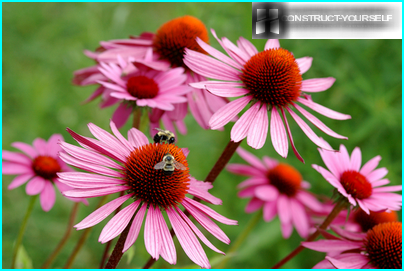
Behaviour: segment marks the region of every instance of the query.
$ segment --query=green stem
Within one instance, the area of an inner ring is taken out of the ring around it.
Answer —
[[[320,230],[324,230],[328,228],[328,227],[338,214],[344,209],[348,206],[349,206],[345,198],[341,198],[336,204],[333,209],[316,231],[305,240],[305,242],[309,242],[313,241],[319,236],[321,232]],[[282,259],[282,260],[272,267],[272,269],[278,269],[298,254],[305,248],[301,245],[299,245],[296,249],[292,251],[289,255]]]
[[[20,246],[22,242],[23,236],[26,229],[27,223],[30,216],[32,212],[35,202],[38,197],[38,195],[34,195],[36,196],[32,196],[27,211],[25,215],[19,231],[17,239],[14,247],[12,259],[11,268],[14,269],[15,267],[18,251]]]
[[[69,269],[73,263],[78,253],[84,244],[90,233],[93,227],[92,227],[85,229],[80,238],[68,260],[64,267],[64,269]],[[100,200],[96,208],[97,209],[103,205],[106,201],[108,197],[108,194],[107,196],[103,196]]]
[[[141,108],[137,106],[136,106],[133,112],[133,118],[132,127],[133,127],[137,129],[139,129],[141,120],[142,112]]]
[[[72,209],[69,219],[66,231],[62,239],[56,248],[46,261],[42,266],[41,268],[46,270],[60,252],[61,250],[67,242],[70,236],[77,213],[79,206],[79,202],[75,202]]]
[[[256,225],[260,220],[262,216],[262,209],[259,210],[252,218],[243,231],[238,237],[237,239],[227,252],[228,257],[224,258],[224,260],[220,262],[216,268],[219,269],[223,269],[231,257],[231,253],[232,254],[238,250],[238,249],[244,242],[250,233],[255,227]]]

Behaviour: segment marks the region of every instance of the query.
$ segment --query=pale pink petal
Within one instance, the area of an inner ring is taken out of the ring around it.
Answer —
[[[5,150],[3,150],[2,153],[2,159],[7,161],[10,162],[18,163],[23,164],[29,166],[32,164],[32,160],[27,156],[21,153],[17,153]]]
[[[237,186],[237,188],[241,189],[244,188],[251,186],[255,186],[269,183],[266,177],[252,177],[254,178],[250,178],[244,181]]]
[[[359,206],[366,214],[370,215],[369,209],[368,208],[360,199],[356,199],[357,202]]]
[[[298,65],[300,72],[300,74],[302,74],[309,70],[312,64],[313,57],[303,57],[301,58],[296,59],[296,61]]]
[[[217,96],[222,97],[237,97],[245,95],[249,93],[249,90],[242,88],[232,88],[227,86],[225,87],[216,87],[206,86],[206,89],[211,93]]]
[[[56,196],[54,188],[52,183],[48,181],[49,182],[45,182],[45,186],[44,186],[42,191],[40,195],[40,201],[42,209],[46,212],[50,210],[53,206],[55,202],[56,198]]]
[[[265,174],[260,169],[254,168],[254,167],[242,164],[230,164],[225,168],[230,172],[238,175],[253,176],[262,176]]]
[[[264,48],[265,50],[272,49],[280,48],[279,40],[277,39],[268,39],[268,41],[266,43]]]
[[[304,160],[299,153],[296,148],[294,144],[293,139],[288,122],[284,111],[283,108],[280,108],[282,115],[286,128],[286,130],[288,134],[290,143],[291,143],[292,149],[296,157],[303,163],[305,163]]]
[[[128,93],[115,92],[111,92],[110,95],[111,96],[117,99],[122,100],[132,101],[136,101],[139,99],[137,98],[132,96]]]
[[[161,238],[159,226],[159,221],[155,213],[160,212],[159,210],[155,210],[154,206],[150,206],[146,217],[144,235],[144,240],[147,252],[155,259],[158,260],[159,258],[159,253],[161,245]]]
[[[369,258],[368,258],[364,255],[357,253],[347,253],[345,254],[339,255],[338,259],[327,256],[326,257],[326,258],[335,268],[340,269],[360,269],[365,265],[370,262]]]
[[[290,201],[286,195],[282,194],[280,194],[278,198],[277,205],[277,211],[281,224],[290,224],[292,220],[292,216],[291,211]]]
[[[281,223],[281,229],[282,235],[284,239],[288,239],[292,233],[293,231],[293,226],[291,222],[292,221],[285,223]]]
[[[279,196],[279,192],[274,186],[270,185],[262,185],[255,188],[255,196],[260,199],[264,201],[274,201]]]
[[[340,152],[336,155],[339,160],[339,166],[341,171],[343,172],[349,170],[350,164],[350,157],[348,152],[345,146],[341,144],[340,147]]]
[[[278,112],[275,106],[273,106],[271,112],[271,117],[270,128],[271,140],[275,150],[279,154],[283,157],[285,158],[287,157],[288,149],[288,143],[285,128]]]
[[[300,243],[305,247],[316,251],[323,252],[344,251],[348,250],[361,248],[363,244],[359,242],[346,241],[342,240],[318,240],[320,241],[310,242],[304,242]]]
[[[26,193],[29,195],[36,195],[40,193],[41,193],[45,186],[45,183],[50,181],[44,179],[44,178],[37,176],[35,176],[28,183],[25,188],[26,188]]]
[[[222,40],[224,46],[229,50],[227,51],[232,58],[236,60],[242,65],[244,65],[250,58],[250,56],[245,52],[239,48],[233,43],[228,39],[225,37],[223,37]]]
[[[360,169],[361,164],[362,162],[362,158],[360,149],[357,146],[353,151],[351,155],[350,164],[350,169],[358,172]]]
[[[198,188],[199,187],[191,186],[190,186],[187,192],[187,193],[203,200],[212,204],[218,205],[222,204],[222,200],[216,197],[215,197],[208,192]]]
[[[201,90],[195,90],[191,93],[187,93],[187,97],[190,111],[199,125],[204,129],[208,129],[209,128],[208,124],[212,114],[209,110],[205,100],[203,94]]]
[[[329,183],[335,187],[340,186],[340,184],[339,179],[336,179],[334,175],[325,169],[323,167],[319,166],[313,164],[312,167],[320,173]]]
[[[302,81],[301,89],[299,89],[303,92],[319,92],[324,91],[331,87],[335,81],[335,78],[331,77],[327,77],[329,78],[325,78],[307,79]]]
[[[386,168],[379,168],[371,172],[366,175],[365,176],[370,183],[372,183],[381,179],[385,176],[387,175],[388,171]]]
[[[143,204],[141,208],[138,211],[133,221],[128,233],[127,238],[125,241],[124,247],[122,252],[126,252],[135,242],[139,234],[142,224],[147,207],[147,204]]]
[[[38,155],[38,153],[31,145],[21,142],[14,142],[10,145],[20,150],[28,155],[29,157],[34,158]]]
[[[239,82],[235,82],[219,81],[209,80],[211,81],[202,81],[198,82],[190,83],[189,84],[191,87],[201,89],[205,89],[209,87],[216,89],[216,88],[221,89],[229,88],[234,89],[239,88],[244,86],[244,83]]]
[[[37,151],[39,155],[47,155],[46,151],[47,149],[47,143],[44,139],[40,138],[36,138],[33,142],[33,145],[34,147]]]
[[[126,228],[133,216],[139,205],[139,201],[136,201],[126,207],[118,212],[105,226],[102,231],[99,237],[98,241],[102,243],[105,243],[111,240],[117,236],[122,233],[122,231]]]
[[[353,232],[346,230],[343,229],[332,225],[330,226],[333,231],[342,237],[355,241],[361,241],[365,239],[366,237],[366,233],[358,232]]]
[[[402,185],[398,185],[394,186],[382,187],[373,188],[373,192],[379,192],[377,193],[384,192],[389,192],[402,191]],[[373,187],[375,187],[374,185]]]
[[[126,182],[124,179],[107,177],[98,174],[94,174],[81,172],[58,172],[59,181],[68,185],[74,188],[94,188],[105,187],[120,184],[125,184]]]
[[[303,206],[296,199],[292,198],[290,200],[290,204],[292,215],[292,221],[297,231],[301,237],[305,238],[308,236],[309,232],[309,223],[307,214]]]
[[[148,138],[140,131],[139,130],[135,128],[131,128],[128,132],[128,138],[130,143],[137,148],[138,148],[141,146],[149,144]]]
[[[163,216],[160,210],[156,208],[155,217],[157,219],[158,225],[158,229],[160,230],[161,236],[161,241],[160,254],[165,260],[171,264],[176,264],[176,252],[174,242]]]
[[[126,138],[124,138],[117,128],[117,127],[113,121],[111,119],[110,124],[110,126],[113,133],[118,139],[129,151],[130,152],[134,149],[133,147]]]
[[[203,268],[211,268],[207,257],[202,247],[194,234],[188,226],[175,211],[170,208],[166,210],[166,211],[172,226],[181,245],[185,252],[191,260]]]
[[[265,172],[267,171],[267,169],[260,159],[259,159],[255,156],[249,152],[244,149],[240,147],[238,147],[236,151],[238,155],[244,159],[247,162],[254,167]]]
[[[251,57],[258,53],[258,51],[254,45],[248,40],[242,37],[241,36],[237,42],[237,45],[242,49]]]
[[[367,175],[375,169],[378,165],[381,159],[381,156],[379,155],[370,160],[363,166],[359,172],[363,175],[365,176]]]
[[[269,222],[276,216],[277,212],[277,206],[276,201],[272,201],[274,202],[265,202],[264,206],[263,207],[263,217],[264,221]]]
[[[325,107],[319,104],[315,103],[310,99],[299,97],[298,96],[297,101],[305,105],[315,111],[323,115],[333,119],[342,120],[351,119],[351,116],[349,115],[340,113]]]
[[[47,143],[47,153],[49,156],[56,157],[58,153],[60,150],[60,148],[58,144],[59,142],[63,142],[64,140],[63,136],[59,134],[53,134],[49,139]]]
[[[21,174],[27,174],[33,172],[33,171],[30,165],[20,164],[21,163],[7,162],[3,162],[2,165],[2,174],[8,175]]]
[[[255,192],[256,186],[252,186],[250,187],[249,187],[240,191],[239,193],[238,191],[238,197],[242,198],[246,198],[255,196]]]
[[[257,115],[259,108],[259,103],[256,103],[247,110],[234,125],[231,131],[231,140],[235,142],[239,142],[247,136],[248,132],[249,129],[252,124],[253,120],[257,117]]]
[[[372,183],[372,187],[377,187],[388,184],[391,182],[387,179],[382,179],[377,181],[376,181]]]
[[[273,159],[267,156],[264,156],[263,159],[264,164],[265,164],[268,169],[271,169],[278,165],[278,161],[275,159]]]
[[[251,125],[249,128],[247,138],[247,144],[251,146],[253,148],[258,149],[262,148],[265,143],[267,137],[268,131],[268,115],[267,110],[265,105],[264,104],[258,112],[256,116],[252,121]]]
[[[125,103],[121,102],[123,103],[120,103],[116,110],[114,112],[112,117],[112,121],[116,124],[117,128],[121,128],[127,121],[132,112],[133,108]]]
[[[335,267],[327,260],[323,260],[321,261],[314,266],[313,267],[312,269],[334,269]]]
[[[10,184],[9,183],[8,189],[10,190],[20,186],[25,183],[33,177],[36,175],[32,172],[32,173],[23,174],[16,176]]]
[[[324,163],[333,175],[338,179],[340,178],[340,176],[343,172],[340,168],[339,164],[339,160],[336,154],[332,152],[320,149],[318,149],[321,157]]]
[[[125,186],[121,185],[123,186],[115,186],[90,189],[92,188],[86,189],[75,189],[63,192],[62,193],[63,195],[68,197],[85,198],[103,196],[119,192],[131,189],[131,187],[129,186]]]
[[[238,99],[229,103],[223,107],[214,114],[209,121],[210,128],[214,130],[221,128],[234,118],[251,100],[252,98],[251,96],[247,96]]]

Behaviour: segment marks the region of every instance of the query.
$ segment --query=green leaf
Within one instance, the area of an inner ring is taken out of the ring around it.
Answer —
[[[19,269],[31,269],[33,268],[31,259],[22,244],[20,246],[17,253],[16,262],[16,268]]]
[[[124,254],[125,257],[126,255],[127,259],[127,264],[130,264],[131,261],[135,255],[135,247],[133,244]]]

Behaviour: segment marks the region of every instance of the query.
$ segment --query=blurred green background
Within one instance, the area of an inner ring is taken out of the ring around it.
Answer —
[[[188,14],[201,19],[209,29],[215,29],[219,37],[225,36],[234,42],[241,36],[250,39],[259,51],[263,49],[266,40],[251,40],[251,8],[251,3],[3,3],[3,149],[15,151],[9,144],[16,141],[31,143],[37,137],[48,139],[53,133],[61,133],[67,142],[76,144],[65,130],[67,126],[79,133],[90,136],[86,123],[91,122],[109,131],[109,120],[115,107],[99,110],[98,100],[87,104],[82,103],[94,90],[95,86],[79,87],[71,85],[72,71],[92,65],[93,61],[83,55],[83,49],[94,50],[102,40],[119,39],[149,31],[155,32],[161,24],[171,19]],[[402,128],[402,86],[402,40],[281,40],[281,46],[293,52],[296,57],[310,56],[314,58],[312,67],[302,78],[336,77],[336,82],[329,90],[311,95],[314,101],[337,111],[350,114],[353,119],[344,121],[331,120],[315,113],[323,122],[338,133],[349,137],[348,141],[337,140],[324,134],[314,127],[314,131],[336,148],[343,142],[350,153],[356,145],[361,148],[364,162],[377,155],[383,156],[379,166],[389,169],[388,177],[392,184],[401,184],[402,168]],[[261,219],[240,249],[229,261],[226,268],[269,268],[293,250],[302,240],[295,231],[290,239],[283,241],[280,231],[279,219],[266,223]],[[35,268],[39,268],[54,249],[64,233],[73,203],[58,195],[55,206],[48,214],[43,211],[37,201],[22,243]],[[189,162],[191,173],[198,179],[203,180],[223,150],[229,140],[232,124],[227,125],[225,131],[205,131],[197,125],[190,115],[186,119],[188,135],[178,135],[178,146],[190,148]],[[212,208],[228,217],[239,221],[239,226],[220,225],[233,242],[255,214],[245,214],[244,209],[248,199],[238,199],[236,185],[246,178],[223,171],[210,192],[223,200],[223,205]],[[10,268],[12,246],[30,199],[23,186],[11,191],[6,189],[14,176],[3,176],[3,245],[2,254],[3,268]],[[315,164],[323,165],[315,145],[305,136],[296,123],[289,119],[295,143],[306,164],[299,162],[290,150],[286,162],[297,168],[312,185],[312,191],[328,196],[332,196],[332,188],[310,165]],[[73,268],[97,268],[105,245],[97,242],[100,232],[109,218],[94,227],[85,245],[74,263]],[[142,232],[136,243],[134,258],[124,256],[118,268],[141,268],[150,257],[145,250]],[[306,250],[283,267],[288,268],[310,268],[324,258],[324,254]],[[74,230],[69,241],[51,268],[62,268],[82,232]],[[274,150],[269,138],[261,150],[251,150],[244,141],[241,145],[259,157],[266,155],[284,161]],[[175,268],[195,268],[176,241],[178,262]],[[90,206],[81,205],[76,223],[93,211],[99,199],[89,199]],[[223,257],[203,245],[213,268]],[[230,248],[207,233],[212,243],[225,252]],[[173,268],[161,258],[152,268]],[[211,34],[211,46],[221,49]],[[120,130],[124,135],[130,127],[129,123]],[[243,162],[236,154],[230,162]]]

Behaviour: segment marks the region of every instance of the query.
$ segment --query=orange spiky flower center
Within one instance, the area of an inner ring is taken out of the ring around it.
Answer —
[[[169,207],[175,206],[182,202],[188,190],[190,176],[187,161],[185,156],[180,148],[173,144],[150,143],[132,151],[126,163],[125,180],[131,187],[130,192],[134,192],[134,199],[140,199],[147,204],[165,209]],[[163,159],[167,154],[171,154],[175,160],[185,166],[186,170],[175,169],[171,174],[163,169],[154,169],[155,165],[163,161]]]
[[[396,212],[394,211],[376,212],[370,211],[370,214],[365,213],[362,209],[358,209],[354,214],[353,216],[353,220],[360,225],[361,228],[363,232],[366,232],[370,229],[377,225],[382,223],[393,222],[398,221],[398,217]]]
[[[270,183],[278,189],[280,193],[284,194],[290,197],[294,197],[299,190],[300,190],[301,186],[302,177],[300,173],[296,169],[289,165],[280,163],[275,167],[269,170],[267,174]]]
[[[350,170],[348,170],[343,173],[340,178],[340,181],[342,185],[345,189],[347,193],[353,196],[354,198],[359,199],[365,199],[371,196],[372,194],[372,186],[365,176],[356,171]]]
[[[61,167],[56,159],[52,157],[48,156],[38,156],[33,160],[32,167],[36,175],[43,177],[45,179],[52,179],[57,178],[57,174],[56,173],[61,171]]]
[[[192,16],[187,15],[172,20],[164,24],[158,29],[153,42],[153,49],[160,55],[162,59],[169,61],[173,67],[182,67],[189,71],[189,69],[183,62],[184,50],[186,48],[206,54],[206,52],[197,44],[196,39],[198,37],[205,42],[208,43],[209,39],[208,36],[208,32],[204,24],[198,19]]]
[[[292,53],[282,48],[276,48],[263,51],[255,55],[244,65],[240,79],[256,100],[274,106],[283,107],[297,100],[300,95],[300,91],[302,83],[302,77],[297,63]]]
[[[130,94],[134,97],[138,98],[139,99],[148,99],[156,97],[159,91],[159,88],[156,82],[152,79],[142,75],[140,76],[134,76],[129,78],[127,82],[127,89],[129,93]]]
[[[365,245],[368,256],[372,263],[376,268],[383,269],[402,269],[402,222],[389,222],[376,225],[372,229],[367,232],[367,236],[365,240]]]

